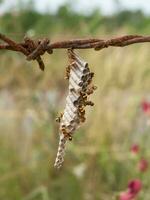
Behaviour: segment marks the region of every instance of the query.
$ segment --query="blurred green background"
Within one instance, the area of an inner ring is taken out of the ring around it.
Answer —
[[[43,55],[46,66],[44,73],[40,71],[35,61],[27,62],[23,56],[14,52],[0,51],[0,199],[9,200],[105,200],[116,199],[119,192],[125,189],[129,180],[136,177],[142,178],[144,186],[139,198],[141,200],[149,200],[150,188],[150,172],[140,175],[135,166],[136,158],[132,157],[130,151],[130,146],[136,142],[142,147],[142,155],[149,159],[150,155],[149,145],[150,145],[148,117],[141,111],[141,102],[145,99],[150,100],[150,67],[149,44],[144,43],[122,48],[110,48],[102,51],[86,50],[77,51],[88,63],[95,75],[94,83],[99,87],[91,98],[95,103],[95,106],[87,110],[87,118],[86,123],[76,132],[73,142],[69,143],[67,147],[64,166],[60,171],[56,170],[53,166],[57,150],[58,140],[58,125],[55,121],[55,117],[63,110],[68,87],[67,81],[64,80],[65,68],[68,63],[66,54],[66,50],[57,50],[51,55]],[[21,41],[25,35],[35,38],[42,38],[46,36],[53,41],[66,39],[96,37],[97,38],[106,38],[128,34],[150,34],[150,13],[145,13],[141,10],[130,10],[123,7],[121,3],[126,1],[112,1],[115,6],[115,11],[108,14],[98,7],[82,12],[75,9],[76,1],[67,1],[62,4],[53,12],[49,9],[40,12],[36,7],[37,1],[20,0],[16,2],[15,6],[7,3],[7,9],[0,9],[0,33],[3,33],[17,41]],[[0,3],[0,8],[7,2],[2,0]],[[49,0],[49,6],[57,2]],[[78,0],[78,5],[82,2]]]

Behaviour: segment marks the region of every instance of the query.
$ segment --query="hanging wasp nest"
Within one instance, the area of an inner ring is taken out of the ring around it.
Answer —
[[[61,116],[56,119],[60,124],[59,131],[60,137],[58,150],[54,166],[57,168],[61,167],[64,160],[65,148],[67,141],[68,140],[72,140],[73,135],[74,133],[86,119],[85,116],[85,107],[88,106],[93,106],[94,104],[93,102],[88,100],[88,95],[92,94],[93,92],[96,88],[96,86],[92,85],[92,79],[94,75],[94,73],[90,71],[88,64],[88,63],[81,59],[73,50],[69,49],[68,52],[69,64],[67,68],[66,69],[66,79],[68,79],[69,83],[69,90],[68,95],[66,99],[66,105],[64,111],[65,112],[61,114]]]

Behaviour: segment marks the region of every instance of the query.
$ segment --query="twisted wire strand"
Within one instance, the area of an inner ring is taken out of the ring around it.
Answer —
[[[43,54],[47,52],[47,53],[52,54],[54,49],[87,49],[92,48],[95,50],[99,50],[110,47],[123,47],[134,44],[139,43],[143,43],[150,42],[150,36],[134,35],[127,35],[119,37],[108,39],[98,39],[94,38],[84,39],[76,39],[70,40],[58,41],[51,43],[49,39],[45,38],[40,40],[34,40],[30,38],[28,39],[30,40],[26,40],[26,36],[21,43],[18,43],[11,39],[5,35],[0,33],[0,38],[3,42],[4,43],[0,43],[0,50],[9,50],[19,52],[25,55],[28,61],[32,60],[36,60],[41,70],[44,70],[45,66],[43,61],[41,57]]]

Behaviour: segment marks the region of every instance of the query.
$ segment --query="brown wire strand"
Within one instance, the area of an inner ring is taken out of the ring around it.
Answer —
[[[150,36],[134,35],[127,35],[110,39],[96,39],[92,38],[88,39],[78,39],[61,41],[50,43],[49,39],[45,38],[41,40],[34,40],[30,38],[25,37],[23,41],[24,42],[18,43],[4,35],[0,33],[0,39],[5,43],[0,43],[0,50],[10,50],[22,53],[26,56],[27,60],[36,60],[38,63],[41,70],[44,70],[45,66],[43,61],[41,57],[45,52],[52,54],[54,49],[87,49],[92,48],[95,50],[99,50],[110,47],[124,47],[132,44],[139,43],[143,43],[150,42]]]

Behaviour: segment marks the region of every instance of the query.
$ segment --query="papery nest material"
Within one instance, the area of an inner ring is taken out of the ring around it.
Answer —
[[[61,116],[60,120],[57,120],[60,122],[59,133],[60,137],[58,151],[55,162],[54,166],[57,168],[61,167],[64,160],[65,148],[68,139],[71,141],[74,133],[86,119],[85,116],[85,107],[88,105],[92,106],[95,104],[94,103],[88,100],[88,95],[93,93],[93,91],[97,88],[91,84],[94,73],[90,71],[90,67],[89,69],[88,63],[81,59],[73,50],[69,49],[68,51],[69,65],[66,69],[66,78],[68,79],[69,85],[69,90],[68,95],[66,99],[66,105],[64,111],[64,112]]]

